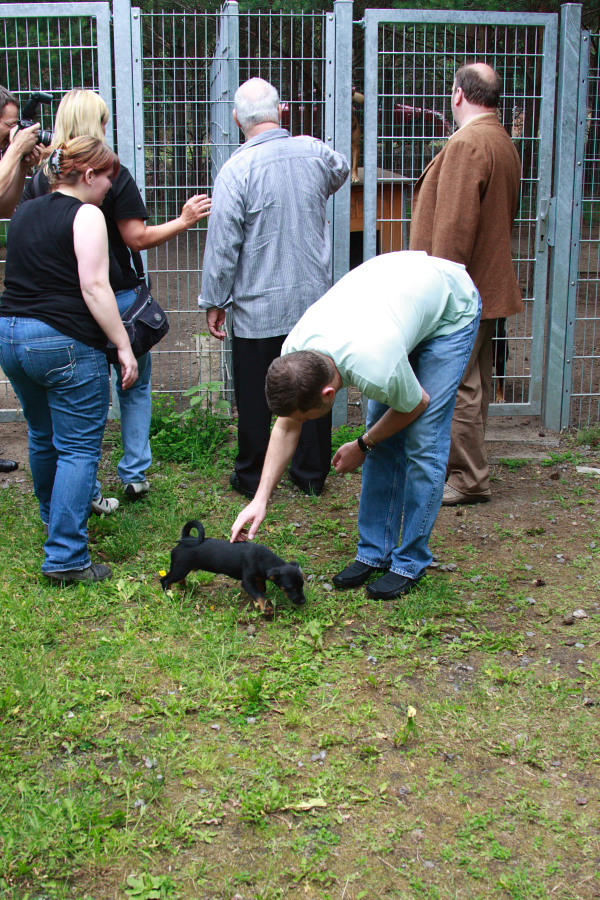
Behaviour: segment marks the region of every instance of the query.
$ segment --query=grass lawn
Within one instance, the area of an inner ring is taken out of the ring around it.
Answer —
[[[211,537],[226,537],[243,500],[228,487],[232,445],[215,446],[192,462],[157,461],[151,472],[152,491],[146,500],[129,505],[116,484],[117,436],[110,430],[101,471],[106,493],[123,501],[118,513],[89,521],[93,559],[111,564],[114,579],[94,586],[55,586],[40,575],[44,534],[29,483],[10,480],[0,494],[0,642],[0,896],[9,900],[132,898],[136,900],[271,900],[286,897],[314,900],[463,900],[585,900],[600,897],[600,666],[599,477],[577,473],[575,465],[600,466],[597,450],[571,443],[542,464],[509,462],[494,469],[494,503],[442,511],[433,536],[437,565],[413,594],[401,602],[377,603],[360,590],[335,592],[330,579],[355,554],[360,476],[332,476],[322,499],[307,499],[286,483],[278,489],[259,539],[285,558],[299,561],[305,573],[308,604],[297,610],[270,584],[276,616],[267,620],[251,608],[238,582],[206,573],[192,574],[185,588],[163,594],[158,580],[186,519],[199,518]]]

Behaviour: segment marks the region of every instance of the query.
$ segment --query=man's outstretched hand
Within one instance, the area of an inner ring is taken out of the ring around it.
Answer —
[[[266,516],[266,504],[258,500],[254,499],[238,516],[233,524],[231,531],[231,542],[253,540]],[[245,527],[249,523],[251,523],[250,528],[246,532]]]

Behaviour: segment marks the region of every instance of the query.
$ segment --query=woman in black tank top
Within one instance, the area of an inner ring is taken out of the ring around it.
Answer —
[[[21,402],[29,427],[30,465],[42,520],[49,530],[42,571],[51,579],[60,582],[99,581],[112,575],[108,566],[91,563],[87,540],[87,526],[109,404],[109,371],[104,349],[107,338],[117,345],[124,388],[134,385],[139,371],[108,280],[108,250],[105,220],[99,207],[119,168],[119,160],[106,144],[95,138],[83,137],[74,139],[53,152],[50,163],[53,192],[21,206],[14,215],[9,230],[4,293],[0,307],[0,363]]]

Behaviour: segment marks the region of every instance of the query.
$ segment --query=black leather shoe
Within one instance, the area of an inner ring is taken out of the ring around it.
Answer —
[[[97,563],[93,563],[84,569],[76,570],[54,571],[44,573],[49,580],[57,581],[64,584],[83,582],[93,583],[112,578],[112,571],[108,565]]]
[[[254,499],[255,492],[250,490],[243,487],[240,482],[236,472],[233,472],[230,477],[229,482],[232,488],[240,494],[247,498],[251,500]]]
[[[302,480],[290,469],[287,474],[292,483],[299,488],[302,492],[308,496],[320,496],[323,491],[323,486],[317,486],[313,483]]]
[[[360,586],[366,582],[370,577],[378,572],[386,571],[386,568],[374,567],[358,561],[354,561],[341,572],[333,577],[332,581],[335,587],[339,589],[346,589]]]
[[[0,459],[0,472],[5,473],[14,471],[18,469],[18,462],[12,460],[4,459]]]
[[[409,578],[394,572],[388,571],[384,576],[373,583],[368,585],[366,590],[368,594],[372,599],[381,600],[393,600],[408,593],[415,588],[421,578],[413,579]]]

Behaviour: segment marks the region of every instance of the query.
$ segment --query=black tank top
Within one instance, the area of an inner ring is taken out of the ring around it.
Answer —
[[[5,277],[5,289],[0,307],[0,315],[6,317],[18,316],[39,319],[64,334],[98,349],[103,349],[106,344],[106,337],[88,310],[81,291],[77,260],[74,249],[73,224],[76,214],[83,204],[78,199],[56,192],[22,204],[16,211],[9,226]]]

